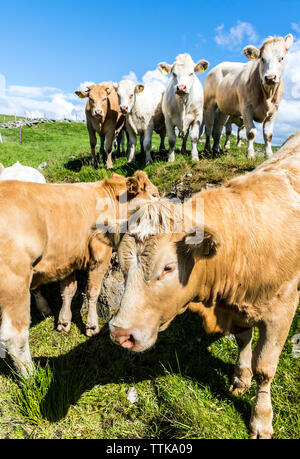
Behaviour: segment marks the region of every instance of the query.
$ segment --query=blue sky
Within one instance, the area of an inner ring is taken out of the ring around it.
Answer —
[[[239,21],[252,24],[258,36],[258,41],[270,35],[285,35],[291,31],[291,23],[300,21],[300,0],[236,1],[232,0],[178,1],[111,1],[92,0],[85,2],[75,0],[45,1],[27,0],[10,0],[1,7],[0,43],[7,45],[1,47],[0,73],[4,74],[9,85],[47,86],[58,87],[65,91],[74,91],[80,82],[87,80],[97,81],[118,80],[133,69],[139,78],[148,70],[156,67],[157,63],[163,60],[171,62],[179,52],[189,52],[195,61],[204,58],[210,61],[211,66],[225,60],[244,60],[242,49],[246,42],[242,43],[241,47],[231,50],[217,44],[215,40],[216,28],[223,25],[225,33]]]
[[[75,112],[83,114],[84,103],[74,96],[74,91],[87,82],[118,81],[128,74],[143,82],[146,72],[156,69],[157,64],[162,61],[172,62],[179,53],[188,52],[196,62],[201,59],[208,59],[211,68],[222,61],[246,61],[242,51],[247,44],[260,45],[263,39],[271,35],[283,36],[293,32],[295,40],[286,64],[286,99],[282,102],[277,139],[279,143],[295,127],[300,127],[300,52],[300,0],[211,0],[199,1],[189,0],[157,1],[110,1],[92,0],[85,2],[74,0],[47,1],[27,0],[0,0],[0,113],[43,115],[54,117],[73,116]],[[198,77],[204,82],[207,72]]]

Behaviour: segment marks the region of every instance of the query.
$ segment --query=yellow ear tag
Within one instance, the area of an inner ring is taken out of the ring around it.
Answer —
[[[204,246],[203,249],[203,255],[208,256],[210,252],[210,247],[208,242],[206,241]]]
[[[167,75],[169,73],[163,68],[161,73],[164,75]]]
[[[85,96],[81,94],[79,94],[79,98],[83,99],[84,97],[85,99]]]
[[[250,58],[252,59],[256,59],[256,56],[253,54],[251,54]]]
[[[131,184],[130,187],[130,192],[133,192],[133,184]]]
[[[143,92],[143,89],[141,88],[139,88],[138,92],[141,93]]]
[[[200,71],[200,73],[202,73],[206,70],[202,67]]]

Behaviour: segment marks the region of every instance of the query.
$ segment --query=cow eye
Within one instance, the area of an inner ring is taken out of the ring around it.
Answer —
[[[89,99],[91,100],[89,101],[93,103],[94,101],[94,99],[90,97]]]
[[[285,58],[281,57],[279,58],[279,62],[282,62],[284,59]]]
[[[162,278],[166,275],[174,271],[175,269],[175,264],[173,263],[171,264],[169,264],[164,267],[162,271],[160,279],[161,278]]]
[[[174,77],[177,77],[177,74],[173,72],[172,72]]]

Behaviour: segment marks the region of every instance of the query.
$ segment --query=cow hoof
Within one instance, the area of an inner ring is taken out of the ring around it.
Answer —
[[[59,322],[57,327],[57,331],[61,332],[62,331],[66,333],[69,333],[71,326],[71,322]]]
[[[261,434],[257,432],[258,433],[252,433],[249,435],[249,439],[253,439],[251,440],[258,439],[272,439],[273,437],[273,435],[271,434]]]
[[[99,327],[97,326],[86,326],[86,336],[91,337],[97,335],[100,331]]]
[[[249,387],[250,386],[244,385],[243,387],[241,386],[231,385],[229,389],[232,395],[241,395],[246,392]]]
[[[148,159],[145,164],[147,166],[153,164],[153,160],[152,159]]]

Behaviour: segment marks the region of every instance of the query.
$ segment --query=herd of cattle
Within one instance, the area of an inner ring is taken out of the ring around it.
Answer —
[[[206,141],[204,152],[211,155],[210,137],[213,137],[213,157],[221,152],[220,139],[223,127],[226,124],[226,137],[225,148],[229,148],[229,137],[233,122],[239,127],[239,132],[245,126],[248,143],[247,157],[251,158],[255,157],[254,144],[256,129],[254,122],[263,123],[263,133],[267,158],[272,156],[271,142],[273,133],[273,128],[283,94],[283,76],[285,56],[293,42],[293,37],[290,33],[285,37],[271,37],[265,40],[260,49],[250,45],[244,48],[244,54],[250,60],[247,64],[242,63],[224,62],[218,65],[208,73],[203,90],[201,83],[195,74],[204,72],[210,64],[205,60],[200,60],[196,65],[189,54],[179,54],[172,65],[165,62],[158,64],[158,69],[164,74],[171,76],[165,86],[160,80],[138,85],[128,80],[123,80],[118,83],[106,82],[91,85],[85,90],[78,89],[75,93],[81,98],[88,98],[86,105],[86,116],[91,148],[92,160],[95,167],[97,163],[95,148],[97,143],[96,132],[100,135],[101,143],[100,153],[106,152],[106,168],[113,168],[112,153],[113,139],[117,139],[119,152],[124,131],[126,131],[128,162],[134,161],[137,135],[141,136],[141,145],[147,165],[152,162],[151,145],[153,130],[161,136],[160,152],[164,149],[164,140],[167,131],[169,145],[168,160],[172,162],[175,158],[174,148],[178,131],[183,139],[182,152],[186,152],[186,142],[189,134],[192,143],[191,160],[199,160],[198,143],[205,124]]]
[[[167,328],[176,315],[182,313],[188,308],[200,314],[207,333],[221,332],[235,335],[239,350],[230,391],[239,395],[249,388],[253,376],[257,383],[257,393],[253,404],[250,424],[251,438],[271,438],[273,433],[270,386],[299,301],[300,275],[300,130],[290,137],[276,154],[251,172],[233,179],[223,186],[198,193],[184,204],[160,198],[158,191],[142,170],[127,178],[114,174],[108,179],[92,183],[62,184],[48,184],[30,168],[22,169],[20,163],[7,169],[0,166],[0,345],[5,346],[20,373],[26,377],[34,369],[29,348],[30,294],[34,294],[38,309],[45,314],[52,312],[39,288],[45,283],[60,281],[63,304],[58,319],[58,330],[69,331],[71,326],[71,303],[77,289],[76,270],[86,270],[88,274],[87,288],[88,310],[85,333],[91,337],[99,332],[97,302],[103,279],[109,265],[113,249],[118,249],[120,264],[126,280],[120,308],[109,324],[111,340],[125,348],[139,353],[153,346],[159,333]],[[109,142],[108,154],[120,118],[119,107],[126,116],[126,128],[131,140],[130,159],[134,158],[135,137],[141,127],[133,129],[133,106],[140,111],[145,105],[138,98],[144,94],[149,103],[160,104],[163,116],[155,111],[148,118],[136,116],[142,124],[146,119],[148,124],[144,131],[144,149],[150,161],[152,129],[164,135],[164,118],[170,145],[169,160],[174,158],[175,125],[186,135],[189,129],[193,145],[192,156],[196,159],[203,99],[200,83],[193,73],[207,68],[206,60],[194,65],[189,55],[180,55],[172,66],[164,63],[159,68],[173,75],[166,88],[156,99],[147,87],[139,95],[140,86],[124,80],[117,85],[105,83],[81,92],[88,99],[87,108],[89,132],[93,141],[101,119],[106,118],[101,133]],[[208,75],[205,93],[210,94],[204,105],[208,143],[214,118],[218,120],[215,124],[214,148],[219,149],[220,127],[229,114],[242,117],[247,131],[251,156],[255,132],[252,120],[264,121],[267,152],[270,157],[270,131],[282,92],[282,60],[293,40],[289,35],[285,38],[267,40],[261,50],[248,47],[246,54],[254,57],[250,64],[220,64]],[[258,344],[252,352],[252,335],[254,326],[259,328]],[[111,107],[113,117],[105,118]],[[258,87],[264,95],[257,96]],[[150,88],[161,86],[154,82]],[[256,102],[251,109],[250,99]],[[213,113],[218,105],[218,114]]]

